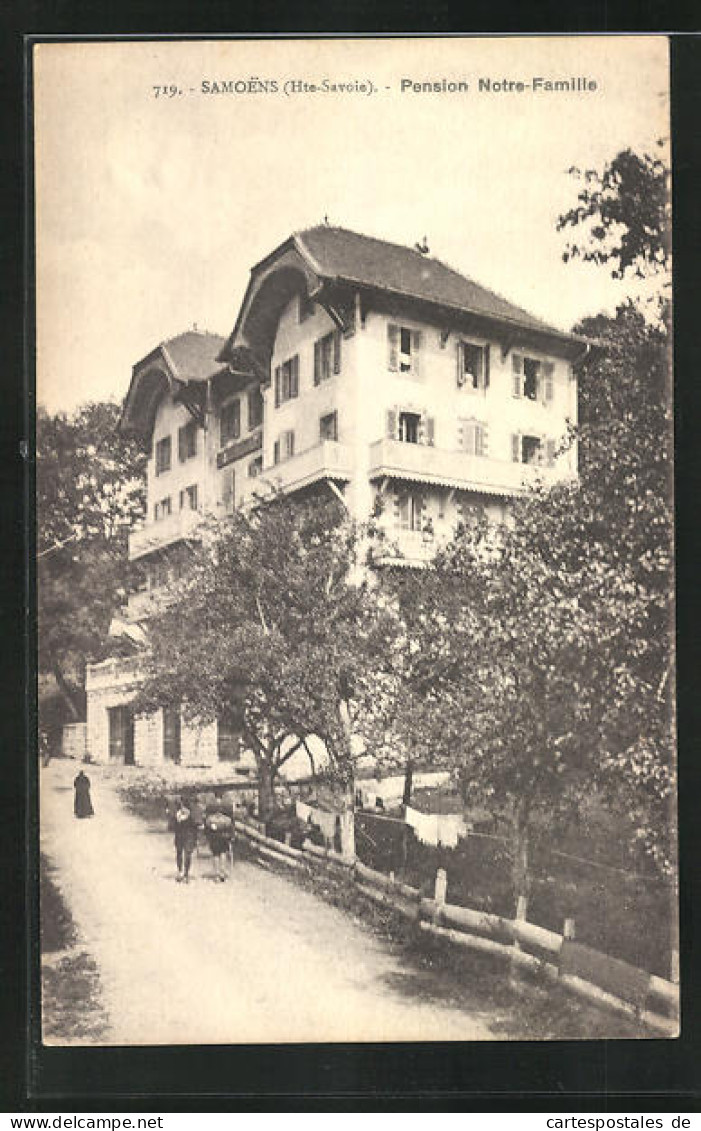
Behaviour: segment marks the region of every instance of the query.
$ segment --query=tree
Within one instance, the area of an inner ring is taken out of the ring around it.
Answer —
[[[275,777],[296,748],[307,747],[312,736],[322,741],[328,753],[330,774],[342,787],[352,809],[355,727],[373,695],[372,669],[383,648],[383,617],[376,605],[368,579],[357,581],[359,533],[337,500],[300,502],[281,495],[239,512],[194,554],[189,574],[169,605],[149,623],[148,673],[139,701],[141,711],[179,702],[190,716],[206,723],[232,711],[240,725],[244,740],[255,756],[259,782],[259,810],[264,820],[273,812]]]
[[[639,155],[628,149],[619,152],[602,170],[570,168],[570,174],[583,183],[576,205],[558,218],[557,231],[570,227],[581,230],[580,240],[568,244],[563,254],[564,261],[576,258],[609,266],[613,277],[620,278],[629,273],[641,278],[650,273],[667,270],[671,246],[671,216],[668,169],[662,159],[647,154]]]
[[[579,444],[580,482],[532,492],[514,507],[510,523],[495,531],[479,518],[464,528],[431,569],[398,577],[394,588],[407,628],[403,649],[395,656],[402,703],[391,720],[400,744],[422,746],[424,754],[451,767],[467,795],[504,805],[514,821],[514,891],[525,901],[528,893],[528,845],[535,817],[574,813],[592,790],[636,822],[638,838],[662,871],[674,870],[674,837],[671,803],[675,792],[673,755],[671,417],[667,320],[652,323],[629,301],[612,316],[585,319],[576,329],[596,341],[578,366],[581,423],[571,438]],[[666,174],[661,163],[624,152],[601,175],[589,170],[579,206],[561,218],[559,226],[588,226],[591,234],[564,254],[613,265],[614,275],[663,270],[667,253]]]
[[[63,413],[51,414],[39,407],[36,430],[36,465],[39,671],[53,674],[72,717],[80,717],[80,693],[84,680],[85,661],[100,650],[113,613],[126,591],[128,525],[143,514],[145,455],[136,444],[117,434],[119,407],[109,402],[85,405],[70,417]]]

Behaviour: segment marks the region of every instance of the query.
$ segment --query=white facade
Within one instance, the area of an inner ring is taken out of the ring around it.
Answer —
[[[146,520],[130,534],[129,555],[140,576],[140,590],[131,596],[125,619],[145,625],[154,599],[165,593],[178,565],[172,550],[188,545],[204,518],[221,518],[259,491],[331,489],[342,492],[351,514],[362,522],[373,516],[386,537],[375,559],[425,563],[476,507],[496,521],[508,520],[509,503],[534,481],[549,483],[576,475],[576,448],[559,449],[577,415],[577,391],[572,362],[587,345],[542,324],[477,287],[477,311],[416,297],[417,277],[454,287],[455,274],[432,260],[426,268],[415,252],[387,245],[389,260],[404,257],[414,287],[388,295],[373,283],[338,283],[338,267],[325,269],[295,236],[255,268],[230,340],[189,332],[162,345],[135,368],[122,423],[141,432],[149,447]],[[88,672],[88,751],[97,761],[120,755],[118,711],[133,698],[139,659],[93,665]],[[227,752],[216,723],[200,729],[159,715],[133,722],[133,755],[136,763],[159,763],[172,754],[176,733],[178,759],[200,765],[214,765]],[[332,239],[343,239],[343,230],[331,229]],[[365,238],[347,232],[357,246]],[[304,758],[296,772],[309,772]]]

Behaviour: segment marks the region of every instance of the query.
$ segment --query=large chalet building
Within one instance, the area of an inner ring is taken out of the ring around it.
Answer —
[[[171,580],[178,554],[206,517],[223,517],[260,491],[340,491],[352,515],[362,520],[375,513],[385,533],[383,557],[411,565],[425,562],[471,508],[480,508],[497,521],[506,518],[510,502],[537,479],[547,483],[576,474],[576,447],[560,452],[560,442],[577,415],[577,387],[572,365],[588,346],[582,339],[555,329],[430,256],[424,247],[407,248],[324,224],[293,235],[254,267],[230,338],[190,331],[162,343],[135,365],[121,420],[122,431],[139,435],[149,450],[146,519],[129,537],[129,556],[139,584],[122,615],[122,629],[134,641],[134,655],[90,665],[87,677],[87,747],[93,759],[154,764],[169,760],[200,765],[247,757],[226,722],[192,727],[174,710],[134,718],[130,705],[138,685],[140,659],[151,602]]]

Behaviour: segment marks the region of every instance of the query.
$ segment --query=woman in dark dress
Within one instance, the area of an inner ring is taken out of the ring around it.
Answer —
[[[178,800],[174,816],[174,841],[176,850],[177,882],[189,883],[192,856],[197,844],[197,827],[193,812],[194,804],[192,800],[183,797]]]
[[[74,789],[75,793],[74,802],[74,813],[77,818],[85,818],[93,816],[94,812],[91,800],[90,791],[90,781],[83,771],[81,770],[74,780]]]

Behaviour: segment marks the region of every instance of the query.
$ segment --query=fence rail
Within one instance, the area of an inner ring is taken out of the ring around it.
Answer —
[[[243,821],[234,820],[235,833],[260,857],[294,867],[328,867],[350,879],[364,895],[376,902],[391,906],[399,913],[415,922],[420,930],[460,946],[488,953],[505,961],[512,970],[520,968],[537,971],[577,995],[600,1005],[626,1013],[666,1036],[676,1036],[679,1026],[679,986],[575,941],[571,922],[565,924],[562,935],[521,919],[510,919],[490,913],[450,904],[445,900],[446,878],[443,868],[438,870],[433,898],[428,898],[417,889],[371,868],[356,859],[349,860],[328,847],[322,848],[306,840],[300,849],[273,839]]]

